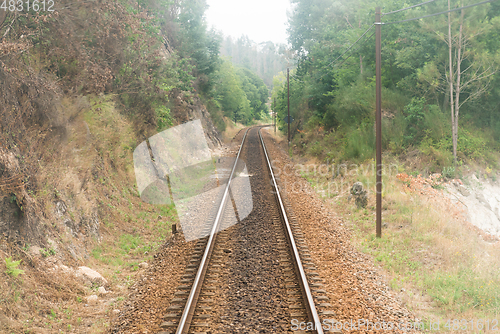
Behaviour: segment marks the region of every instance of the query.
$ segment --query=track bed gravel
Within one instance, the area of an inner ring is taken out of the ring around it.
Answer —
[[[229,237],[234,244],[234,248],[227,264],[224,276],[225,285],[222,309],[222,316],[216,333],[286,333],[290,325],[290,317],[286,297],[285,280],[280,266],[276,235],[284,235],[284,231],[272,224],[273,219],[271,214],[275,204],[269,183],[269,175],[265,168],[263,152],[260,146],[257,127],[249,131],[241,156],[247,165],[252,191],[253,210],[250,215],[228,231]]]
[[[209,333],[291,333],[292,319],[287,298],[286,281],[280,263],[278,245],[283,236],[282,226],[272,223],[276,214],[267,171],[263,162],[263,153],[258,142],[257,129],[251,129],[241,157],[247,165],[252,191],[253,209],[249,216],[223,232],[224,240],[216,249],[220,271],[210,279],[216,287],[208,323],[202,332]],[[310,257],[322,279],[324,291],[334,312],[330,314],[336,321],[349,322],[364,319],[374,322],[406,323],[415,320],[389,289],[370,258],[358,252],[349,244],[350,236],[340,220],[328,211],[305,179],[292,173],[283,174],[277,169],[280,185],[295,183],[295,187],[281,187],[289,210],[299,224],[310,252]],[[140,273],[135,285],[131,287],[128,305],[114,320],[110,333],[158,333],[166,329],[160,327],[177,290],[182,281],[196,242],[186,243],[181,232],[169,241],[155,256],[155,260],[147,271]],[[282,170],[286,164],[292,164],[284,149],[264,130],[265,141],[274,166]],[[231,151],[226,155],[233,155],[243,136],[242,130],[234,139]],[[342,333],[376,333],[368,330],[352,330],[348,329]],[[412,332],[395,329],[391,333],[407,333]]]
[[[337,321],[347,322],[365,319],[374,323],[391,322],[395,324],[406,324],[415,321],[414,316],[405,308],[388,287],[378,269],[374,267],[372,259],[365,255],[356,251],[350,244],[350,233],[342,226],[342,220],[336,218],[334,214],[328,211],[323,202],[306,180],[295,173],[295,169],[289,167],[294,165],[285,151],[286,145],[284,141],[280,144],[264,130],[262,132],[273,164],[274,172],[279,175],[280,190],[285,197],[297,219],[303,232],[313,260],[319,273],[324,279],[324,289],[335,311],[335,317]],[[347,329],[343,333],[372,333],[372,331]],[[400,330],[396,328],[390,333],[409,333],[414,332]],[[282,172],[287,164],[286,173]]]

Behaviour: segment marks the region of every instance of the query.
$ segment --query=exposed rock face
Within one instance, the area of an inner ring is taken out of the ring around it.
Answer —
[[[467,188],[462,185],[458,185],[456,186],[459,192],[465,197],[467,197],[471,195],[471,194]]]
[[[367,195],[367,193],[363,186],[364,185],[360,182],[356,182],[352,187],[350,191],[351,195],[355,198],[355,202],[358,208],[365,208],[367,205],[368,200]]]
[[[34,201],[27,192],[23,183],[23,180],[26,176],[21,169],[19,160],[20,154],[16,148],[9,151],[0,144],[0,236],[18,241],[23,239],[41,243],[45,242],[43,234],[40,230],[38,224],[38,218],[33,205]]]
[[[26,160],[19,148],[0,142],[0,238],[7,238],[21,246],[36,246],[40,249],[49,247],[48,238],[56,239],[59,247],[58,256],[80,261],[89,256],[89,249],[102,240],[101,213],[95,190],[100,184],[93,181],[104,179],[109,171],[116,168],[113,160],[97,154],[96,144],[100,139],[91,135],[88,124],[76,119],[72,121],[58,114],[52,128],[59,127],[64,135],[54,135],[52,130],[50,140],[35,149],[41,152],[50,151],[50,145],[59,145],[58,158],[67,162],[67,166],[62,165],[60,170],[52,176],[50,169],[58,164],[36,164],[40,178],[38,185],[35,175],[29,175],[30,170],[26,171]],[[200,119],[208,145],[211,150],[219,149],[222,145],[219,132],[212,121],[210,114],[196,93],[175,91],[170,95],[172,115],[175,119],[176,125]],[[83,99],[67,103],[79,110],[86,110],[91,107],[87,100]],[[70,242],[58,244],[61,236]],[[43,185],[45,196],[37,196]],[[67,136],[76,138],[68,143]],[[27,178],[34,182],[24,183]]]
[[[201,120],[206,135],[208,140],[207,140],[210,150],[221,146],[222,144],[219,133],[212,121],[209,113],[206,107],[202,103],[200,99],[196,96],[190,97],[186,97],[182,92],[174,92],[174,99],[175,107],[173,111],[173,115],[180,125],[181,124],[198,119]]]
[[[500,237],[500,185],[496,182],[492,182],[488,180],[479,180],[474,174],[464,179],[467,183],[467,187],[457,182],[446,185],[447,192],[444,193],[459,207],[463,207],[467,215],[467,220],[475,226],[487,233],[493,236]]]

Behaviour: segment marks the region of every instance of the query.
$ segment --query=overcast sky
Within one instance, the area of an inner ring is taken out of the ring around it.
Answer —
[[[250,1],[234,0],[207,0],[209,7],[206,13],[206,17],[209,28],[213,26],[220,31],[226,36],[230,35],[237,38],[244,34],[254,41],[258,43],[269,41],[276,43],[287,43],[286,26],[287,19],[286,12],[291,8],[289,0],[254,0]]]

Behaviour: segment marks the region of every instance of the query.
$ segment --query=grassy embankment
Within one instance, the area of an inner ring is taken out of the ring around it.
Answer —
[[[469,157],[455,169],[449,165],[451,156],[441,147],[431,146],[428,142],[399,155],[389,152],[384,155],[383,198],[383,237],[379,240],[375,235],[375,179],[373,146],[363,140],[363,134],[348,133],[341,137],[338,133],[324,134],[318,129],[298,135],[291,146],[290,154],[303,164],[307,160],[303,175],[336,213],[342,217],[352,233],[352,242],[360,251],[372,255],[375,263],[383,268],[389,276],[388,283],[400,296],[403,303],[428,325],[430,320],[440,319],[442,331],[453,330],[453,325],[446,327],[446,319],[460,319],[475,320],[500,319],[500,243],[486,243],[464,218],[462,209],[455,206],[443,196],[442,178],[424,179],[416,176],[421,172],[425,175],[438,172],[450,178],[454,176],[462,178],[466,184],[473,164],[479,179],[493,181],[497,179],[494,162],[499,158],[486,150],[492,146],[486,144],[480,132],[463,131],[470,136],[459,142],[460,155],[471,153]],[[353,200],[349,200],[349,186],[358,181],[369,187],[369,201],[366,209],[358,209]],[[330,173],[326,176],[318,167],[330,162]],[[397,173],[409,173],[410,177],[397,177]],[[476,328],[465,332],[480,333]],[[475,150],[466,145],[477,145]],[[332,160],[336,162],[332,169]]]
[[[0,269],[3,282],[0,292],[0,304],[5,315],[14,321],[4,319],[9,329],[31,332],[43,329],[69,332],[80,328],[89,333],[104,332],[109,324],[112,310],[121,307],[127,293],[126,287],[132,285],[135,281],[139,263],[151,260],[154,253],[171,234],[171,225],[178,220],[173,206],[147,204],[141,200],[136,187],[132,153],[139,141],[134,134],[133,125],[116,107],[112,96],[104,96],[63,100],[63,107],[68,112],[77,108],[82,110],[69,124],[65,144],[55,149],[50,159],[40,160],[40,190],[32,195],[40,206],[39,216],[50,217],[51,225],[46,227],[54,244],[49,248],[43,248],[39,254],[30,255],[30,244],[25,245],[21,250],[13,245],[0,251],[2,262]],[[64,275],[40,274],[40,268],[51,268],[58,261],[73,267],[84,265],[98,271],[108,280],[112,295],[102,297],[104,302],[95,307],[85,307],[86,297],[96,293],[97,286],[83,286],[76,280]],[[83,225],[75,229],[81,233],[73,237],[63,222],[66,217],[76,224],[97,208],[100,240],[85,234]],[[56,217],[53,202],[64,201],[67,208],[64,217]],[[77,260],[71,258],[67,252],[68,247],[75,249]],[[11,257],[22,262],[16,265],[5,260]],[[20,275],[13,275],[12,269],[25,270]]]

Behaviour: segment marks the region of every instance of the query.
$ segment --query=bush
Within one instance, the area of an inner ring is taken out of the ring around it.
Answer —
[[[464,157],[472,159],[476,161],[483,161],[487,156],[488,150],[486,141],[477,131],[476,135],[471,134],[468,130],[461,127],[459,127],[457,153],[457,155],[463,155]],[[436,145],[438,149],[442,149],[447,151],[452,152],[453,147],[451,135],[449,135],[441,139]]]
[[[444,178],[451,179],[455,178],[456,172],[456,171],[455,167],[451,166],[447,167],[444,167],[442,171],[442,175]]]
[[[324,153],[324,149],[321,142],[317,141],[313,143],[312,144],[309,149],[309,153],[314,156],[318,157],[322,155]]]
[[[418,145],[424,136],[424,127],[425,113],[424,109],[426,101],[425,98],[412,98],[411,102],[404,108],[404,114],[406,122],[406,126],[404,139],[406,146],[413,145]]]
[[[452,151],[446,149],[434,144],[433,141],[429,137],[425,137],[422,141],[419,147],[420,151],[425,155],[429,157],[433,164],[433,166],[431,166],[431,170],[439,170],[444,167],[451,165],[453,159],[452,155]]]
[[[173,125],[173,118],[171,114],[170,113],[170,109],[163,105],[161,105],[157,107],[156,108],[157,124],[157,128],[158,132],[160,132],[165,129]]]
[[[392,119],[383,118],[382,121],[382,143],[383,149],[387,149],[397,154],[402,153],[405,148],[405,131],[407,127],[407,121],[402,113],[397,113],[395,117]]]
[[[361,161],[368,159],[373,157],[375,150],[375,137],[373,128],[373,124],[365,123],[361,127],[357,129],[352,131],[348,131],[348,134],[346,138],[344,150],[344,159],[349,159]]]
[[[224,132],[226,129],[226,123],[224,122],[223,113],[221,110],[221,106],[215,99],[211,99],[204,103],[205,104],[208,111],[214,124],[219,132]]]
[[[438,106],[434,105],[429,105],[425,113],[424,118],[424,129],[425,135],[431,139],[436,143],[442,139],[447,134],[451,133],[451,129],[450,122],[447,116],[442,112]]]
[[[362,120],[374,118],[371,112],[374,101],[374,87],[363,82],[359,82],[349,87],[344,87],[335,93],[335,102],[327,107],[327,111],[324,117],[324,123],[327,128],[331,128],[334,124],[338,124],[341,127],[351,127],[364,121]]]

